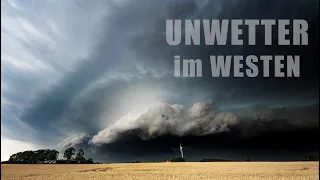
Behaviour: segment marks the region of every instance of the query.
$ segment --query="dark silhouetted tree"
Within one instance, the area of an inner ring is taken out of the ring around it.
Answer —
[[[8,163],[17,164],[28,164],[43,163],[47,163],[52,162],[57,159],[59,152],[55,150],[45,149],[39,149],[41,150],[33,151],[29,151],[19,152],[10,156]]]
[[[66,149],[64,153],[64,157],[68,159],[66,160],[71,160],[73,155],[74,155],[76,150],[72,147],[71,147],[67,149]]]
[[[92,158],[88,158],[86,161],[87,164],[93,164],[93,162]]]
[[[59,152],[55,150],[51,150],[48,154],[47,159],[52,163],[57,160],[59,153]]]
[[[77,155],[78,156],[82,156],[83,158],[84,154],[85,154],[83,149],[79,149]]]
[[[318,154],[313,154],[305,157],[305,160],[308,161],[319,161],[319,154],[317,153]]]
[[[83,149],[79,149],[75,159],[78,161],[80,161],[80,163],[85,163],[86,161],[86,159],[84,157],[84,153]]]

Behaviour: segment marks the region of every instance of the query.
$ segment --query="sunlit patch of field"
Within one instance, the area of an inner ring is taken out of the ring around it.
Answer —
[[[285,180],[305,180],[318,179],[319,175],[319,162],[207,162],[188,162],[184,163],[148,163],[116,164],[107,164],[73,165],[69,164],[63,165],[54,164],[32,165],[19,165],[1,164],[1,179],[28,179],[36,180],[59,179],[65,180],[80,179],[92,179],[137,180],[164,180],[168,179],[177,180],[185,180],[189,179],[202,180],[220,180],[224,179],[241,180],[262,180],[266,179]]]

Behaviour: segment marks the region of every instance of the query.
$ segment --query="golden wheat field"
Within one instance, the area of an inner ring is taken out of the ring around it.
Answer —
[[[220,180],[224,179],[241,180],[268,180],[272,179],[279,180],[305,180],[318,179],[319,173],[319,162],[209,162],[207,163],[188,162],[184,163],[143,163],[121,164],[106,164],[78,165],[57,165],[53,164],[33,165],[19,165],[1,164],[1,179],[28,179],[36,180],[59,179],[63,180],[82,179],[94,179],[135,180],[163,180],[167,179],[172,180],[186,180],[190,179],[201,180]]]

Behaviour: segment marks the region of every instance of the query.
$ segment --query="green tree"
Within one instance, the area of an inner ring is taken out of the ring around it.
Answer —
[[[84,149],[79,149],[78,151],[75,159],[78,161],[80,161],[80,163],[85,163],[86,161],[85,157],[84,159],[84,154],[85,154],[83,150]]]
[[[56,159],[59,153],[59,152],[55,150],[45,149],[40,149],[36,151],[29,151],[19,152],[15,154],[11,155],[8,162],[12,164],[28,164],[43,163],[47,163],[51,162]]]
[[[57,160],[59,153],[58,151],[54,150],[50,150],[48,154],[47,159],[50,160],[48,161],[52,163]]]
[[[83,157],[84,155],[85,154],[83,149],[79,149],[77,155],[78,156],[79,156]]]
[[[36,151],[37,157],[37,161],[40,163],[44,163],[46,159],[45,151],[47,150],[41,149]]]
[[[64,153],[64,157],[68,159],[67,160],[73,159],[72,158],[72,157],[75,153],[75,149],[73,147],[69,147],[71,148],[66,149]]]

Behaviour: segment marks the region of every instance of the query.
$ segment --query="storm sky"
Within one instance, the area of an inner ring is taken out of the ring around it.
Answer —
[[[1,160],[6,160],[12,154],[18,151],[40,148],[54,148],[62,150],[68,147],[84,148],[87,157],[92,157],[95,161],[110,162],[144,160],[162,160],[179,155],[176,150],[180,140],[185,148],[186,160],[197,161],[203,158],[221,158],[238,160],[249,157],[256,160],[299,160],[309,153],[318,151],[319,112],[318,107],[319,91],[319,23],[319,1],[315,0],[280,1],[272,0],[160,0],[140,0],[50,1],[25,1],[3,0],[1,14]],[[308,21],[309,46],[266,46],[258,41],[265,36],[257,29],[257,46],[171,46],[166,43],[165,30],[165,19],[304,19]],[[209,55],[233,55],[300,55],[300,78],[212,78],[208,67],[203,66],[203,78],[177,78],[173,76],[173,55],[180,55],[187,58],[200,58],[205,62],[209,62]]]

